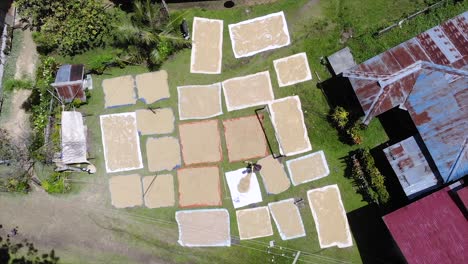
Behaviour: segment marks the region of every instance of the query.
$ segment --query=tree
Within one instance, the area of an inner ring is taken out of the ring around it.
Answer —
[[[3,233],[3,227],[4,226],[0,225],[0,263],[11,264],[55,264],[59,262],[59,257],[55,256],[54,249],[48,254],[39,254],[38,250],[34,247],[33,243],[32,243],[25,239],[20,243],[14,242],[16,235],[18,232],[18,227],[13,228],[10,232],[10,234],[6,235],[6,238],[2,237]]]
[[[149,68],[153,68],[159,66],[175,49],[187,46],[188,42],[181,37],[174,34],[175,30],[174,25],[178,19],[171,21],[161,12],[162,6],[157,3],[153,4],[150,0],[140,0],[134,2],[134,10],[130,15],[130,22],[119,27],[118,42],[125,47],[127,52],[123,58],[125,60],[134,63],[140,63],[144,60]]]
[[[35,30],[34,35],[34,39],[38,45],[38,49],[44,53],[47,53],[55,50],[64,55],[72,55],[80,53],[90,48],[99,46],[103,44],[108,36],[112,26],[112,13],[107,11],[102,0],[16,0],[16,4],[20,15],[28,26]]]

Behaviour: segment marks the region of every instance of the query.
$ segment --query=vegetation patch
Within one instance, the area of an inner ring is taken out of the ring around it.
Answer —
[[[55,50],[64,55],[71,55],[83,52],[91,48],[100,46],[105,43],[113,24],[112,15],[106,8],[101,0],[89,0],[85,1],[79,0],[57,1],[33,0],[16,0],[16,4],[18,11],[24,22],[31,28],[35,30],[33,34],[34,39],[37,44],[40,51],[47,53]]]
[[[47,193],[52,194],[61,194],[69,192],[71,189],[71,187],[67,180],[70,174],[69,172],[53,172],[47,179],[42,181],[42,186]]]
[[[363,140],[362,131],[366,128],[357,117],[350,117],[350,113],[340,106],[336,106],[329,114],[329,119],[334,126],[336,127],[340,134],[342,139],[344,139],[344,142],[348,143],[352,145],[357,144],[361,144]]]
[[[385,178],[376,167],[374,159],[370,153],[369,149],[362,149],[362,148],[353,152],[348,159],[348,164],[351,164],[351,175],[357,188],[359,193],[361,193],[366,201],[384,205],[389,201],[390,197],[385,185]]]

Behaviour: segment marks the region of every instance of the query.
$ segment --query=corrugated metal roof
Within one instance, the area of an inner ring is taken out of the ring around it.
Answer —
[[[84,69],[84,65],[78,64],[79,65],[75,65],[65,64],[67,65],[62,65],[57,72],[55,82],[56,84],[66,82],[81,80],[83,79]]]
[[[390,109],[403,103],[411,91],[419,72],[416,72],[397,80],[389,85],[383,88],[378,83],[379,76],[383,76],[390,75],[402,70],[418,61],[426,61],[442,65],[449,65],[455,68],[462,68],[468,63],[468,12],[466,12],[409,40],[358,65],[350,70],[356,76],[349,79],[351,83],[368,121],[372,118]]]
[[[466,150],[468,125],[468,78],[452,76],[442,72],[430,70],[423,70],[420,74],[414,86],[410,96],[404,104],[436,165],[442,178],[447,182],[458,179],[468,174],[468,154]]]
[[[450,195],[451,190],[447,187],[383,217],[384,221],[393,237],[409,264],[468,263],[468,226],[467,221],[462,212]]]
[[[372,118],[397,106],[404,106],[409,112],[444,182],[453,181],[468,174],[468,153],[467,149],[468,111],[468,11],[413,38],[353,68],[343,74],[349,78],[355,92],[366,115],[363,121],[368,122]]]
[[[437,185],[438,181],[431,169],[422,151],[414,137],[410,137],[400,142],[388,147],[383,150],[390,164],[395,172],[406,195],[410,197],[420,192],[436,185]]]

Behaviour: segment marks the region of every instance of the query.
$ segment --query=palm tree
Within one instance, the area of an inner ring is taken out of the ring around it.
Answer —
[[[176,31],[174,25],[179,19],[171,20],[161,11],[161,5],[156,3],[154,4],[149,0],[139,0],[134,2],[134,9],[130,16],[130,22],[119,27],[118,42],[126,48],[125,56],[121,59],[134,63],[140,63],[144,60],[149,68],[154,68],[160,65],[174,50],[188,46],[188,42],[181,37],[175,34]]]

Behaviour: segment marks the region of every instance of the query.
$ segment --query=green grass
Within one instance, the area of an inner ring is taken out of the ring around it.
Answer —
[[[400,19],[402,14],[408,14],[424,6],[424,1],[399,0],[401,1],[339,0],[323,1],[310,9],[304,9],[305,0],[282,1],[272,4],[250,7],[248,14],[243,7],[217,11],[197,9],[184,10],[184,16],[190,24],[194,16],[206,17],[224,20],[225,25],[262,15],[284,10],[293,42],[290,46],[241,59],[234,59],[227,28],[224,28],[223,55],[223,74],[217,75],[189,74],[190,50],[183,50],[172,56],[161,68],[168,71],[171,97],[151,106],[164,107],[172,107],[177,115],[177,86],[185,85],[208,84],[222,81],[228,78],[250,74],[261,71],[270,70],[275,97],[279,98],[297,94],[301,100],[306,124],[313,147],[313,151],[324,150],[330,170],[330,175],[319,180],[293,187],[278,195],[267,195],[261,182],[260,184],[264,200],[261,204],[293,197],[305,198],[307,190],[331,184],[338,184],[346,211],[350,212],[366,205],[361,196],[356,193],[351,180],[346,177],[343,158],[351,151],[359,147],[374,147],[386,141],[387,137],[382,127],[376,118],[363,133],[363,143],[358,146],[350,146],[341,142],[337,131],[327,122],[327,115],[330,109],[325,97],[318,87],[315,72],[324,80],[331,77],[326,68],[320,64],[320,57],[328,55],[343,47],[339,41],[342,28],[352,27],[358,36],[371,32],[373,28],[388,24]],[[305,255],[300,259],[312,263],[329,263],[323,257],[333,258],[354,263],[361,263],[361,257],[356,245],[345,249],[331,248],[320,250],[313,218],[307,205],[301,212],[307,234],[306,237],[282,242],[274,226],[274,236],[250,241],[244,241],[229,248],[201,249],[184,248],[166,243],[158,238],[147,240],[132,235],[138,226],[128,226],[122,239],[125,243],[141,246],[148,251],[171,262],[182,263],[264,263],[269,262],[272,256],[265,252],[267,243],[271,240],[275,240],[278,246],[315,254],[319,256]],[[105,172],[98,115],[130,111],[148,107],[140,101],[135,105],[109,109],[104,109],[104,97],[101,85],[103,79],[119,76],[146,72],[147,68],[140,66],[130,66],[123,69],[115,68],[107,70],[102,76],[93,76],[94,89],[87,105],[81,107],[80,111],[90,116],[86,117],[86,121],[92,141],[92,162],[98,167],[98,174],[85,177],[91,181],[106,184],[109,177]],[[306,50],[314,77],[312,81],[288,87],[278,88],[272,60]],[[153,219],[155,228],[167,231],[170,236],[177,236],[177,227],[174,223],[176,208],[154,209],[134,208],[119,211]],[[60,58],[61,62],[82,63],[86,64],[92,56],[113,51],[105,50],[95,50],[73,58]],[[228,113],[224,105],[224,115],[217,118],[221,120],[254,114],[255,107]],[[236,237],[238,233],[234,209],[230,200],[225,199],[222,206],[229,210],[231,218],[231,234]],[[220,167],[223,172],[241,167],[242,163],[228,163],[224,137],[221,135],[224,159]],[[145,143],[148,136],[141,136],[140,140],[145,168],[135,172],[144,175],[152,175],[147,169],[145,154]],[[265,124],[268,138],[274,143],[273,149],[278,149],[270,122],[266,117]],[[293,259],[280,256],[275,256],[275,263],[291,263]],[[360,59],[369,54],[362,48],[357,51]],[[229,196],[228,191],[223,187],[223,197]],[[275,253],[282,254],[285,250],[276,249]],[[372,44],[378,46],[380,41],[375,40]],[[178,136],[177,128],[171,136]],[[292,257],[292,251],[288,251],[287,256]],[[106,203],[110,208],[110,197]],[[355,43],[360,40],[350,40]]]

